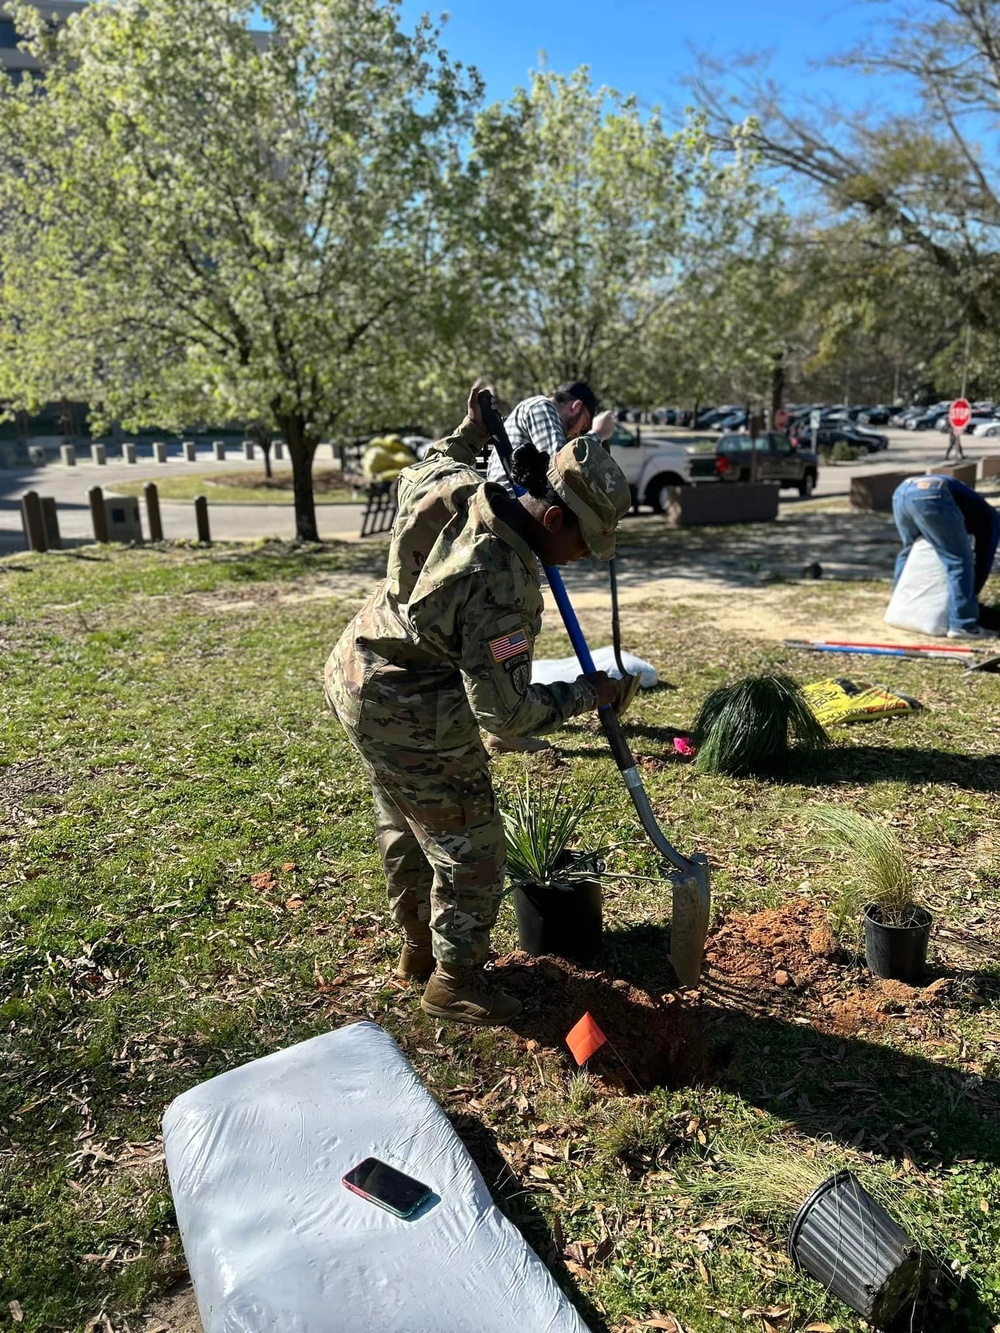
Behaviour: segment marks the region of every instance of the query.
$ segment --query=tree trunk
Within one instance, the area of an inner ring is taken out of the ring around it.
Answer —
[[[307,432],[304,418],[297,416],[279,416],[278,422],[287,445],[292,466],[296,535],[299,541],[316,542],[320,541],[316,520],[312,473],[313,460],[318,441]]]
[[[776,351],[772,360],[771,381],[771,424],[773,428],[778,412],[782,409],[785,384],[785,352],[782,347]]]
[[[263,456],[265,477],[270,480],[273,476],[273,472],[271,463],[272,431],[270,424],[266,426],[262,423],[256,423],[248,428],[248,437],[254,440],[255,444],[260,448]]]

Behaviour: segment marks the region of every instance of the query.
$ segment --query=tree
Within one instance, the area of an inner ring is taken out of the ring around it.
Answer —
[[[643,115],[635,98],[592,84],[586,67],[567,77],[542,70],[506,105],[494,105],[479,115],[474,142],[476,158],[491,170],[491,207],[503,206],[510,261],[503,280],[490,292],[478,333],[485,363],[519,392],[551,390],[558,382],[582,377],[616,400],[649,404],[660,391],[666,369],[654,359],[655,329],[673,294],[739,237],[762,203],[742,126],[728,135],[729,156],[712,150],[701,116],[689,115],[680,129],[668,133],[657,108]]]
[[[317,539],[311,469],[316,445],[325,433],[411,416],[431,390],[426,372],[454,331],[473,248],[487,261],[496,248],[489,211],[480,206],[481,175],[464,153],[480,88],[478,76],[449,61],[426,18],[410,36],[399,30],[398,0],[267,0],[260,6],[268,36],[251,32],[252,0],[99,0],[53,33],[30,5],[17,5],[17,20],[43,64],[38,84],[0,79],[0,260],[0,396],[15,407],[63,397],[89,401],[98,430],[119,419],[129,430],[152,424],[179,427],[193,419],[252,421],[287,441],[293,472],[297,536]]]
[[[1000,108],[1000,6],[992,0],[921,0],[916,6],[894,2],[886,6],[885,37],[876,28],[858,49],[843,56],[840,62],[892,81],[909,96],[910,110],[851,109],[835,104],[793,109],[775,84],[758,77],[728,103],[719,98],[718,69],[706,68],[696,92],[720,143],[726,143],[730,122],[752,112],[757,116],[749,139],[765,163],[814,187],[840,230],[853,226],[852,247],[868,252],[868,274],[859,270],[860,289],[851,300],[862,305],[872,262],[893,271],[911,294],[934,300],[934,327],[920,359],[943,370],[963,358],[968,329],[974,336],[979,365],[984,369],[997,363],[995,333],[1000,323],[1000,177],[997,136]]]

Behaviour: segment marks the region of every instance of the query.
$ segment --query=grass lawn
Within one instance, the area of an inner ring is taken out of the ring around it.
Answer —
[[[272,479],[265,478],[262,467],[252,472],[199,473],[157,476],[155,480],[160,500],[168,501],[190,501],[203,494],[211,504],[293,504],[292,477],[291,468],[274,466]],[[340,470],[316,468],[313,474],[315,503],[320,504],[362,503],[364,496],[343,485]],[[140,496],[148,482],[144,480],[115,482],[115,493]]]
[[[801,657],[658,599],[628,611],[626,644],[659,664],[669,685],[639,696],[626,726],[658,817],[683,850],[703,849],[712,861],[716,933],[701,996],[670,998],[666,960],[669,893],[625,799],[594,718],[578,719],[557,735],[558,752],[495,761],[500,798],[524,777],[597,792],[584,839],[618,843],[605,891],[605,973],[574,977],[553,963],[521,976],[534,1001],[517,1031],[440,1030],[390,978],[398,941],[387,919],[369,799],[355,757],[324,707],[320,673],[331,644],[380,570],[385,548],[89,549],[0,561],[0,685],[6,714],[0,774],[0,1315],[27,1333],[56,1330],[144,1329],[143,1310],[185,1272],[157,1135],[164,1107],[189,1085],[360,1016],[381,1022],[401,1043],[472,1149],[497,1200],[526,1234],[594,1330],[859,1331],[866,1325],[786,1259],[784,1230],[749,1198],[738,1205],[715,1190],[729,1153],[762,1144],[847,1162],[894,1193],[910,1224],[954,1269],[953,1309],[934,1328],[990,1330],[1000,1322],[1000,830],[999,679],[940,664]],[[779,781],[706,777],[674,759],[671,738],[718,682],[773,667],[805,680],[836,674],[888,683],[923,700],[924,712],[836,733],[836,745]],[[839,868],[806,828],[808,807],[825,800],[890,816],[911,854],[922,900],[936,913],[928,992],[886,988],[870,978],[850,951],[809,953],[795,931],[821,923]],[[578,1017],[581,998],[596,1016],[633,1014],[634,1030],[614,1032],[645,1086],[638,1090],[603,1051],[581,1075],[557,1040]],[[680,564],[691,542],[651,519],[629,523],[629,549]],[[501,956],[516,948],[512,909],[505,902],[494,941]],[[547,621],[539,651],[563,657],[565,638]],[[822,582],[822,597],[863,597],[865,585]],[[607,609],[582,616],[594,639],[607,634]],[[680,1042],[657,1046],[674,1014]],[[792,606],[803,586],[770,588]]]

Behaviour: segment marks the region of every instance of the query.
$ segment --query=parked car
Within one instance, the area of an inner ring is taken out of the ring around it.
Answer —
[[[967,424],[963,429],[963,434],[975,434],[977,426],[990,423],[996,419],[993,411],[973,411]],[[950,429],[950,422],[946,413],[937,424],[936,429],[942,433],[948,433]]]
[[[705,409],[699,412],[694,424],[697,429],[718,429],[720,420],[739,410],[738,405],[727,405]]]
[[[795,446],[786,434],[771,431],[755,438],[747,434],[726,434],[718,442],[714,454],[694,454],[691,459],[693,479],[706,478],[713,474],[724,482],[748,482],[755,476],[758,481],[777,481],[780,487],[797,489],[803,497],[812,495],[817,480],[819,461],[817,455],[808,449]]]
[[[884,426],[889,424],[891,413],[890,409],[882,404],[872,407],[868,407],[859,412],[857,419],[858,423],[862,425]]]
[[[642,439],[641,432],[634,433],[619,425],[615,429],[608,441],[609,450],[628,481],[634,508],[645,502],[656,512],[663,512],[669,500],[670,487],[688,484],[692,480],[691,456],[683,446]]]
[[[994,438],[1000,434],[1000,418],[994,416],[986,418],[976,423],[971,433],[975,436]]]
[[[719,420],[716,424],[715,428],[719,429],[725,433],[733,432],[739,430],[747,425],[747,414],[745,409],[740,409],[727,415]]]
[[[869,453],[885,450],[889,444],[888,437],[877,432],[834,421],[821,424],[817,439],[814,446],[809,428],[800,431],[793,437],[798,447],[814,447],[819,450],[830,448],[841,442]]]
[[[926,410],[921,414],[909,417],[904,423],[905,429],[912,431],[926,430],[936,428],[944,417],[946,418],[950,404],[939,404],[934,407]]]

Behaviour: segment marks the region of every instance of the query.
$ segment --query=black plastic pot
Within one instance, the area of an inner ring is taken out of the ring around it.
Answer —
[[[922,980],[932,919],[931,913],[920,907],[914,907],[909,920],[903,925],[891,925],[883,923],[881,909],[876,905],[869,905],[864,911],[864,923],[866,963],[871,972],[878,977],[915,984]]]
[[[931,1273],[932,1263],[868,1193],[850,1171],[841,1171],[821,1184],[804,1202],[792,1225],[788,1241],[788,1253],[796,1265],[821,1282],[835,1296],[879,1328],[888,1325],[913,1304]]]
[[[602,895],[600,881],[582,880],[558,887],[547,887],[533,884],[516,886],[513,894],[520,950],[535,956],[552,954],[577,962],[591,962],[600,950],[603,936]]]

